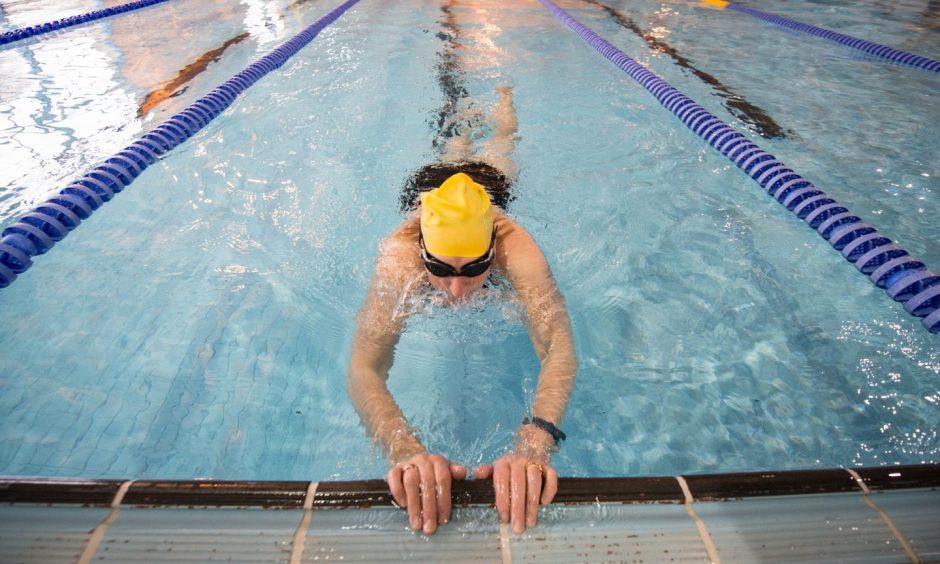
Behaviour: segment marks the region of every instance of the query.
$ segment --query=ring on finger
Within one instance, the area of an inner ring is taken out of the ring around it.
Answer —
[[[418,470],[417,466],[414,464],[408,463],[410,464],[405,464],[400,467],[402,471],[403,475],[407,470],[411,469]]]
[[[537,468],[540,475],[544,475],[544,470],[543,466],[540,462],[536,461],[531,461],[526,464],[526,470],[527,472],[529,468]]]

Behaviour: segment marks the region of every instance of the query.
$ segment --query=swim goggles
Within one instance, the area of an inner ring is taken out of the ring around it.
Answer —
[[[494,228],[489,249],[486,254],[475,260],[465,265],[459,270],[441,261],[426,251],[423,240],[423,234],[419,233],[419,244],[421,253],[421,257],[428,272],[433,275],[439,277],[473,277],[481,275],[487,271],[490,267],[494,256],[494,248],[496,236],[496,230],[494,225]]]

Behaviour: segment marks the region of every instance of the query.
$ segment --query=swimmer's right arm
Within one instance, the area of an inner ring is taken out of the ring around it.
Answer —
[[[407,508],[412,528],[430,534],[435,532],[438,524],[449,521],[451,510],[451,484],[453,479],[464,479],[467,473],[466,468],[452,463],[443,456],[428,453],[424,446],[412,430],[387,387],[388,372],[392,365],[394,349],[401,333],[403,321],[394,315],[397,297],[381,290],[392,277],[383,267],[384,260],[380,259],[374,279],[358,318],[348,373],[349,395],[368,432],[386,451],[392,467],[385,477],[393,497],[399,506]]]
[[[378,271],[358,317],[348,372],[348,390],[351,399],[369,433],[386,451],[393,462],[423,451],[424,447],[410,431],[404,416],[388,389],[386,384],[393,357],[393,353],[401,332],[401,323],[393,319],[393,311],[388,302],[392,300],[378,289],[381,284]]]

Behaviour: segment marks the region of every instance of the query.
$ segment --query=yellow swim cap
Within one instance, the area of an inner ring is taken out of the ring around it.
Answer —
[[[493,228],[493,211],[489,196],[482,187],[464,173],[458,173],[448,178],[439,188],[420,194],[421,206],[421,228],[426,250],[434,255],[469,258],[482,256],[489,250]]]

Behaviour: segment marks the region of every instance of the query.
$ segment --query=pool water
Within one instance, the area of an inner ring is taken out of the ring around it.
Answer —
[[[520,171],[510,212],[538,241],[568,302],[580,365],[563,428],[569,437],[554,460],[562,476],[644,475],[932,462],[940,459],[940,351],[935,337],[752,181],[534,2],[362,0],[279,70],[267,75],[199,133],[154,165],[0,294],[0,474],[123,478],[354,479],[380,476],[387,469],[381,453],[368,439],[347,397],[345,375],[355,317],[369,282],[379,241],[403,219],[397,205],[401,187],[412,171],[437,158],[438,120],[447,104],[442,84],[459,84],[473,107],[491,110],[499,85],[511,85],[520,125],[514,159]],[[886,63],[832,43],[693,2],[569,1],[560,6],[935,268],[940,268],[940,170],[937,165],[940,106],[937,74]],[[174,1],[0,49],[0,224],[5,225],[319,18],[339,1]],[[468,465],[488,461],[505,451],[530,404],[539,364],[512,301],[483,295],[472,309],[429,307],[408,322],[388,385],[429,448]],[[754,7],[939,59],[940,14],[927,1],[842,3],[798,0]],[[119,3],[4,1],[0,30],[13,29]],[[780,126],[774,135],[762,129],[753,107]],[[752,114],[729,111],[729,100],[746,101]]]

